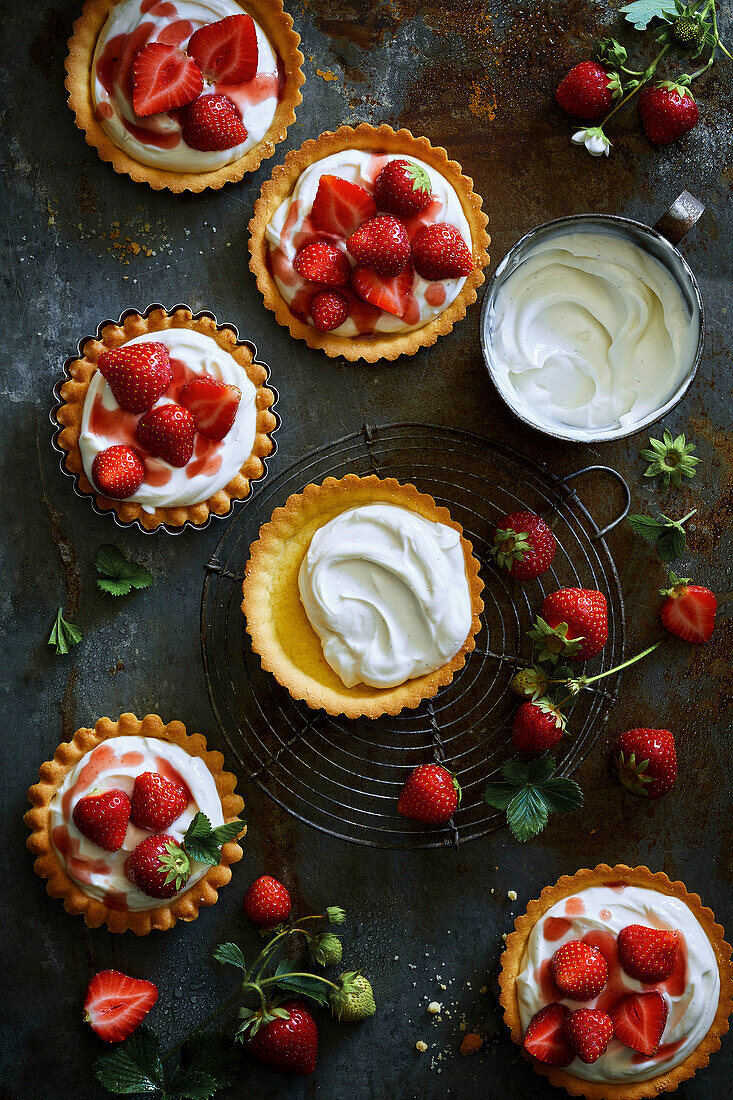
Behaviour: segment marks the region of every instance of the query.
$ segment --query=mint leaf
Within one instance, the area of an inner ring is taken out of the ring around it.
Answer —
[[[570,812],[581,807],[583,803],[583,797],[582,790],[576,782],[564,777],[554,777],[545,781],[542,785],[541,792],[549,813],[561,813]]]
[[[129,594],[132,588],[143,589],[149,586],[152,582],[152,575],[145,565],[129,561],[123,553],[115,545],[105,544],[98,551],[95,557],[95,566],[101,577],[97,579],[97,584],[100,589],[114,596],[123,596]]]
[[[653,19],[660,18],[674,13],[674,0],[632,0],[634,1],[618,9],[624,14],[626,20],[630,22],[639,30],[644,30]]]
[[[229,942],[218,945],[213,952],[214,959],[223,964],[233,965],[245,972],[247,968],[246,963],[241,949],[234,943]]]
[[[115,546],[111,544],[104,544],[99,548],[95,557],[95,567],[102,576],[115,577],[120,576],[121,572],[128,560],[122,552]]]
[[[159,1053],[159,1042],[157,1036],[143,1023],[123,1045],[109,1054],[101,1056],[96,1065],[96,1078],[107,1091],[120,1095],[130,1095],[163,1091],[165,1086],[162,1064]]]
[[[515,838],[522,843],[541,832],[548,820],[548,811],[539,789],[533,786],[527,785],[519,791],[507,809],[507,821]]]
[[[696,513],[696,508],[681,520],[673,520],[663,514],[661,519],[642,515],[629,515],[628,521],[634,531],[646,539],[655,543],[660,559],[664,562],[669,563],[684,555],[687,548],[687,539],[683,524]]]
[[[77,626],[66,621],[63,616],[63,609],[60,605],[47,644],[55,646],[55,655],[67,655],[71,647],[81,642],[82,632]]]
[[[237,837],[243,828],[243,823],[239,820],[213,828],[208,818],[203,812],[199,811],[192,820],[184,837],[183,844],[190,858],[202,863],[216,866],[220,860],[220,849],[223,844]]]
[[[308,997],[320,1005],[325,1006],[328,1002],[328,995],[327,988],[323,982],[314,976],[297,976],[288,972],[291,964],[284,960],[278,965],[274,975],[278,978],[277,985],[282,989]]]

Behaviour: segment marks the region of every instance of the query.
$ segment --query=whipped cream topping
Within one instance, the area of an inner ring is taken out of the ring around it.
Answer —
[[[261,27],[255,22],[258,47],[258,69],[254,79],[242,85],[215,84],[204,77],[203,94],[223,94],[233,101],[248,132],[246,141],[226,150],[206,151],[193,149],[183,140],[177,112],[163,112],[143,119],[135,115],[132,104],[132,69],[135,53],[150,42],[171,44],[184,51],[192,34],[203,26],[246,11],[233,0],[121,0],[111,10],[97,42],[92,66],[91,89],[97,120],[113,142],[130,156],[141,163],[166,170],[185,172],[205,172],[215,170],[238,159],[263,139],[271,124],[278,104],[280,80],[277,55]]]
[[[68,774],[56,793],[50,807],[50,828],[54,848],[70,876],[84,892],[104,902],[110,908],[136,910],[153,909],[170,903],[144,894],[126,878],[124,867],[126,860],[141,841],[153,834],[129,823],[122,848],[115,852],[108,852],[84,837],[72,821],[76,802],[93,790],[123,789],[131,798],[135,777],[147,771],[158,772],[182,785],[189,795],[187,810],[164,832],[180,842],[197,811],[204,812],[214,827],[225,823],[215,781],[202,758],[188,755],[183,748],[162,739],[139,736],[120,736],[103,742],[84,756]],[[208,866],[191,860],[191,874],[182,893],[206,874]]]
[[[615,231],[577,230],[552,234],[530,247],[523,261],[505,279],[498,290],[488,322],[494,363],[500,382],[517,408],[533,421],[554,430],[570,430],[576,439],[592,439],[599,431],[628,430],[665,406],[688,376],[694,363],[700,328],[699,314],[690,314],[678,284],[659,260]]]
[[[84,403],[79,444],[85,474],[93,485],[92,466],[97,455],[111,446],[125,444],[140,453],[144,460],[146,475],[140,489],[125,500],[139,503],[147,513],[163,507],[181,507],[202,502],[227,485],[238,472],[251,453],[256,433],[256,388],[242,367],[209,336],[194,329],[175,328],[134,337],[126,344],[161,343],[167,347],[173,370],[173,381],[153,407],[168,403],[177,403],[180,390],[193,374],[207,374],[227,384],[237,386],[242,394],[234,422],[228,434],[218,443],[196,433],[193,457],[185,467],[174,467],[160,458],[148,455],[135,436],[135,429],[140,416],[121,409],[101,372],[97,371],[91,379]]]
[[[449,526],[427,520],[403,507],[385,504],[370,504],[344,511],[315,532],[299,572],[299,593],[308,618],[321,639],[325,659],[348,688],[362,682],[377,688],[392,688],[411,678],[433,671],[450,661],[464,644],[471,626],[472,611],[463,550],[458,532]]]
[[[310,226],[310,214],[322,175],[334,175],[360,186],[372,194],[377,175],[389,161],[405,158],[422,167],[430,178],[433,201],[424,211],[405,222],[410,240],[426,224],[445,222],[457,227],[468,247],[472,248],[471,231],[455,188],[436,170],[411,154],[384,154],[364,150],[348,149],[321,159],[308,166],[299,178],[292,193],[276,210],[266,230],[273,275],[280,294],[300,317],[299,302],[305,292],[309,298],[312,287],[294,271],[292,264],[300,247],[310,239],[321,235]],[[429,282],[415,273],[413,281],[413,300],[404,318],[400,318],[382,311],[375,319],[373,308],[363,304],[368,315],[362,323],[355,313],[332,332],[340,336],[355,336],[369,331],[384,332],[401,332],[419,328],[443,312],[457,297],[466,281],[465,277]],[[343,239],[329,241],[347,255],[353,267],[356,263],[348,253]]]
[[[650,889],[620,884],[606,887],[592,887],[555,904],[536,924],[528,939],[516,984],[521,1023],[524,1032],[534,1015],[547,1004],[559,1000],[572,1010],[583,1007],[607,1010],[627,993],[657,988],[668,1005],[668,1019],[657,1054],[649,1058],[612,1039],[605,1053],[595,1063],[586,1064],[576,1057],[567,1071],[581,1079],[605,1082],[642,1081],[660,1075],[682,1062],[702,1041],[713,1022],[718,1006],[721,977],[709,938],[685,902]],[[616,937],[621,929],[631,924],[674,930],[679,933],[678,963],[672,975],[662,983],[642,983],[627,975],[617,959]],[[560,997],[551,978],[550,961],[555,951],[567,941],[581,939],[602,951],[610,967],[607,986],[596,999],[582,1004]]]

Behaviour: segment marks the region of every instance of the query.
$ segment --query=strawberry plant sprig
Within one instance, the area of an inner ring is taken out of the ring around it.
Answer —
[[[547,823],[549,814],[570,812],[583,806],[583,794],[578,784],[568,778],[554,775],[556,763],[552,757],[542,756],[526,764],[516,757],[505,762],[501,770],[502,780],[489,782],[485,788],[483,796],[487,804],[493,808],[506,812],[507,822],[512,833],[519,842],[523,843],[540,833]]]
[[[657,551],[662,562],[669,563],[683,556],[687,548],[687,538],[684,525],[698,510],[694,509],[680,520],[674,520],[663,514],[660,519],[650,516],[638,514],[628,516],[627,521],[635,532],[656,545]]]

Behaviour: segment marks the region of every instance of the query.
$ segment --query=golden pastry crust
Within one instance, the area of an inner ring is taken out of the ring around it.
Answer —
[[[314,709],[322,708],[332,715],[377,717],[417,707],[422,700],[434,697],[439,688],[449,683],[475,647],[475,637],[481,627],[480,617],[483,607],[479,561],[473,556],[471,544],[446,508],[438,506],[432,497],[417,490],[416,486],[374,476],[361,477],[351,474],[341,479],[327,478],[322,485],[308,485],[302,493],[290,496],[283,507],[277,508],[250,548],[250,557],[245,570],[242,609],[254,651],[260,655],[262,665],[295,699],[303,700]],[[394,504],[414,512],[428,520],[448,525],[460,533],[471,600],[472,622],[465,643],[452,660],[435,671],[407,681],[393,688],[381,689],[360,684],[348,689],[325,660],[320,639],[311,625],[300,600],[297,574],[315,531],[337,515],[358,505],[377,502]]]
[[[106,324],[96,337],[85,341],[82,355],[68,365],[69,380],[59,390],[63,402],[55,416],[62,427],[57,443],[66,453],[65,466],[77,479],[80,490],[96,498],[97,505],[104,511],[114,510],[122,523],[138,522],[145,530],[153,531],[161,526],[180,527],[187,523],[200,526],[208,520],[210,513],[225,515],[234,501],[248,497],[252,482],[262,477],[266,471],[262,460],[274,450],[271,435],[277,425],[277,420],[271,408],[275,400],[275,393],[264,385],[267,375],[265,367],[255,362],[248,347],[238,343],[234,331],[225,325],[220,326],[210,317],[193,317],[189,309],[181,308],[171,312],[155,307],[146,316],[133,312],[123,316],[119,323]],[[106,498],[97,492],[85,474],[79,444],[84,404],[90,382],[97,369],[98,356],[107,349],[117,347],[140,335],[172,328],[190,328],[209,336],[240,365],[256,388],[256,432],[252,451],[234,478],[223,488],[204,501],[185,506],[157,508],[152,512],[145,511],[139,503]]]
[[[98,719],[93,729],[80,728],[71,741],[59,745],[52,760],[44,762],[39,769],[39,782],[29,788],[28,796],[33,808],[26,812],[23,820],[32,831],[26,845],[36,856],[34,868],[37,875],[48,880],[46,889],[49,896],[64,898],[64,908],[71,914],[82,914],[88,927],[97,927],[105,923],[111,932],[123,932],[129,929],[139,936],[146,935],[153,929],[168,930],[179,920],[190,922],[197,918],[200,908],[214,905],[218,899],[218,890],[231,880],[231,865],[242,859],[242,849],[235,840],[222,845],[220,864],[209,869],[203,877],[169,904],[147,910],[116,910],[84,892],[68,874],[53,845],[50,826],[50,807],[56,792],[80,759],[104,741],[121,736],[138,736],[156,738],[176,744],[190,755],[203,759],[216,784],[225,822],[237,820],[244,806],[242,798],[235,793],[236,777],[223,769],[224,759],[221,753],[207,750],[206,739],[200,734],[187,735],[184,723],[174,721],[164,725],[159,716],[150,714],[140,721],[133,713],[124,713],[114,722],[107,718]],[[244,825],[238,839],[247,833]]]
[[[537,1072],[548,1077],[553,1085],[564,1088],[570,1095],[595,1100],[645,1100],[673,1090],[708,1064],[710,1055],[720,1047],[721,1037],[728,1031],[730,1014],[733,1009],[733,966],[731,962],[731,948],[725,941],[723,928],[717,923],[711,910],[703,905],[699,896],[689,892],[681,881],[672,881],[662,872],[653,873],[646,867],[597,865],[594,869],[582,869],[572,876],[562,876],[555,885],[543,889],[539,897],[528,904],[526,912],[516,919],[514,931],[507,936],[506,948],[501,957],[500,1000],[513,1041],[522,1047],[523,1035],[516,992],[516,979],[521,969],[522,958],[531,932],[539,919],[560,900],[594,886],[620,883],[654,890],[685,901],[707,935],[719,967],[720,977],[720,993],[717,1013],[705,1038],[680,1064],[646,1081],[613,1083],[591,1082],[573,1076],[567,1069],[545,1065],[523,1053]]]
[[[97,41],[111,10],[119,0],[86,0],[81,14],[74,24],[65,62],[69,106],[74,113],[77,127],[84,132],[87,144],[95,148],[102,160],[110,162],[115,171],[159,190],[200,192],[208,188],[219,189],[226,183],[240,180],[245,174],[255,171],[263,161],[273,155],[277,145],[285,139],[288,127],[295,121],[295,107],[303,101],[300,88],[306,79],[301,68],[305,57],[299,49],[300,37],[294,29],[292,17],[284,11],[282,0],[237,0],[242,9],[252,15],[268,37],[282,63],[284,78],[282,94],[269,129],[262,140],[236,161],[210,172],[188,173],[162,169],[143,164],[130,156],[116,145],[97,120],[91,90],[91,72]]]
[[[459,164],[449,159],[445,148],[432,146],[426,137],[417,138],[407,129],[395,131],[385,123],[376,128],[363,122],[355,128],[344,126],[334,132],[326,131],[318,139],[306,141],[299,149],[291,151],[263,185],[250,222],[250,268],[254,273],[266,307],[273,312],[279,324],[288,328],[293,338],[305,340],[310,347],[321,349],[330,357],[342,356],[351,361],[363,359],[371,363],[381,359],[393,360],[402,355],[413,355],[421,346],[430,346],[464,317],[468,306],[476,300],[477,289],[484,281],[484,269],[489,263],[488,247],[490,240],[485,228],[489,219],[482,209],[482,199],[473,191],[473,180],[463,174]],[[455,189],[471,230],[474,268],[456,299],[439,315],[420,328],[408,332],[346,337],[322,332],[296,318],[281,295],[267,264],[266,229],[276,210],[291,193],[298,179],[310,164],[342,150],[354,148],[378,152],[412,154],[438,171]]]

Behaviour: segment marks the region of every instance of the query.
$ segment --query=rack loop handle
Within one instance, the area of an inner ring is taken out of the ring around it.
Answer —
[[[579,469],[566,475],[559,479],[559,487],[566,494],[561,498],[563,504],[578,500],[577,490],[568,487],[567,483],[581,476],[594,472],[605,474],[611,477],[621,486],[624,496],[624,505],[622,510],[613,520],[600,530],[593,520],[597,532],[591,536],[591,541],[595,541],[604,537],[620,523],[625,519],[630,509],[631,501],[631,495],[629,487],[624,477],[613,468],[603,465],[591,465]]]

